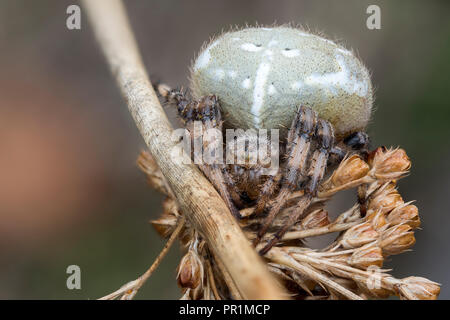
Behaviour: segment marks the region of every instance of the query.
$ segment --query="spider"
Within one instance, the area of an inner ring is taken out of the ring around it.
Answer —
[[[368,135],[363,131],[369,119],[372,105],[372,94],[370,78],[366,69],[351,52],[326,39],[295,28],[287,27],[262,28],[257,27],[226,33],[205,46],[191,68],[191,94],[162,85],[155,85],[157,91],[168,103],[177,105],[178,113],[191,135],[191,139],[195,140],[194,125],[197,120],[204,130],[217,129],[224,135],[224,128],[261,129],[280,129],[281,136],[278,156],[281,164],[273,174],[262,174],[264,166],[260,163],[231,164],[217,163],[199,163],[199,168],[212,183],[236,218],[241,218],[239,209],[255,205],[255,215],[266,215],[253,243],[255,248],[271,226],[278,213],[287,206],[287,200],[294,191],[302,190],[303,194],[292,208],[290,216],[260,251],[261,256],[267,253],[302,216],[311,204],[328,167],[341,160],[349,152],[367,153]],[[248,140],[248,136],[242,133],[234,138],[233,143],[242,138]],[[200,156],[192,151],[192,160]],[[227,140],[224,148],[228,151],[230,144]],[[211,141],[204,143],[204,148],[208,148]],[[247,144],[243,152],[249,152]]]

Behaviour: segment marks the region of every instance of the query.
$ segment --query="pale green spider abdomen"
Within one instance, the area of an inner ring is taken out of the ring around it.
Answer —
[[[257,27],[226,33],[211,42],[200,52],[191,69],[191,88],[195,99],[212,93],[218,97],[227,123],[230,127],[246,129],[250,128],[281,129],[290,127],[295,112],[300,105],[309,106],[318,112],[319,116],[331,122],[338,137],[352,132],[364,129],[370,118],[372,106],[372,88],[369,72],[353,53],[329,40],[298,29],[287,27],[261,28]]]

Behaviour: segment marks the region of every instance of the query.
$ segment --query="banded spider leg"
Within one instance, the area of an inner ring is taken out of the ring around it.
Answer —
[[[208,132],[208,129],[217,129],[220,134],[222,134],[222,121],[219,103],[217,98],[213,95],[204,96],[197,101],[188,98],[186,94],[179,90],[172,90],[164,85],[158,85],[156,88],[158,92],[168,103],[172,103],[177,106],[178,114],[185,123],[185,127],[189,131],[193,146],[194,140],[202,137],[197,137],[194,128],[196,121],[201,122],[202,128],[201,132]],[[223,164],[215,162],[209,163],[205,163],[203,156],[203,152],[198,153],[191,149],[191,157],[198,165],[200,169],[214,186],[226,203],[234,217],[242,218],[232,199],[238,200],[238,195],[234,194],[230,194],[227,182],[231,179]],[[215,139],[202,139],[203,146],[203,150],[207,150],[213,153],[223,147],[217,143],[222,143],[222,139]]]

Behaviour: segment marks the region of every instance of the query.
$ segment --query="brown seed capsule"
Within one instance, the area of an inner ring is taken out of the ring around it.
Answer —
[[[372,227],[376,230],[378,231],[387,224],[386,217],[385,219],[385,214],[380,210],[376,211],[369,211],[369,212],[366,217],[366,221],[371,223]]]
[[[337,187],[346,184],[350,182],[361,178],[365,176],[369,171],[369,165],[365,162],[357,155],[353,155],[344,160],[334,172],[331,179],[333,185]]]
[[[403,175],[409,170],[411,166],[411,162],[406,153],[403,149],[390,149],[378,148],[370,154],[368,162],[375,171],[375,177],[379,179],[392,180],[399,178]]]
[[[347,230],[344,234],[341,242],[344,247],[348,249],[351,248],[356,248],[376,240],[379,236],[378,232],[374,230],[370,223],[362,223],[351,228]]]
[[[395,183],[389,183],[378,190],[369,201],[368,206],[369,211],[381,211],[383,214],[391,211],[397,207],[403,205],[404,202],[401,196],[395,188]]]
[[[326,226],[331,223],[330,222],[327,211],[322,209],[319,209],[314,211],[309,214],[302,220],[300,225],[303,230],[317,228]]]
[[[388,222],[392,225],[404,224],[408,224],[414,229],[419,227],[421,223],[420,218],[418,212],[418,208],[414,205],[406,205],[408,204],[395,208],[392,212],[391,211],[387,217]]]
[[[385,256],[399,254],[412,247],[415,243],[415,238],[411,226],[405,224],[394,226],[384,231],[381,236],[379,244],[382,249]]]
[[[177,220],[178,219],[174,216],[163,214],[160,218],[151,221],[151,223],[154,228],[158,233],[161,236],[165,238],[169,236],[174,230]]]
[[[382,267],[384,259],[383,257],[381,248],[376,246],[371,246],[367,247],[362,247],[353,252],[353,253],[348,260],[348,263],[353,266],[363,269],[367,269],[369,266],[373,266]]]
[[[402,279],[401,283],[398,287],[400,294],[401,298],[410,300],[414,299],[425,300],[436,300],[440,292],[440,286],[439,284],[422,277],[415,277],[413,276]]]
[[[194,250],[190,249],[185,255],[182,259],[178,268],[177,279],[179,285],[183,288],[189,288],[194,289],[198,287],[202,283],[203,275],[203,266],[201,261],[197,254]]]
[[[179,214],[177,206],[174,200],[170,198],[166,198],[163,202],[163,213],[158,219],[151,221],[152,225],[158,233],[163,237],[168,237],[172,233],[175,228],[178,218]]]
[[[377,158],[381,157],[386,151],[387,153],[387,148],[383,146],[382,146],[373,150],[369,153],[367,157],[367,161],[368,165],[372,168],[374,165],[374,159]]]
[[[147,176],[147,180],[150,185],[160,192],[167,195],[171,193],[159,168],[155,161],[151,155],[151,154],[145,151],[142,151],[138,158],[137,163],[139,167]]]

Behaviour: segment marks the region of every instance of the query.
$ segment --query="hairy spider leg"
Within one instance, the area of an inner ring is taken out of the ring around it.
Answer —
[[[308,181],[304,190],[305,194],[301,197],[296,205],[292,215],[290,215],[288,219],[281,229],[278,230],[273,237],[260,252],[261,256],[269,251],[298,220],[299,218],[309,206],[312,200],[316,195],[319,184],[323,178],[325,171],[326,171],[329,153],[334,144],[334,134],[332,125],[327,120],[319,119],[317,123],[315,136],[316,135],[318,142],[318,147],[314,152],[312,156],[310,165],[307,174]]]
[[[192,142],[194,146],[194,140],[202,137],[195,137],[194,121],[201,121],[202,125],[202,132],[206,132],[209,129],[218,129],[222,134],[222,122],[219,103],[217,98],[213,95],[205,96],[196,101],[189,99],[186,94],[179,90],[172,90],[165,85],[158,85],[157,88],[158,93],[165,98],[167,102],[176,104],[179,116],[184,120],[186,129],[189,131]],[[234,217],[241,218],[239,211],[235,205],[228,189],[226,180],[229,177],[224,177],[224,165],[216,162],[209,164],[203,162],[202,154],[197,154],[191,149],[191,158],[197,163],[199,168],[214,186],[224,200]],[[222,144],[218,145],[219,141],[213,140],[202,139],[203,147],[204,150],[208,149],[213,150],[217,147],[223,148]]]
[[[224,178],[224,180],[228,188],[229,193],[235,205],[242,208],[244,205],[241,194],[238,188],[234,182],[232,176],[225,166],[223,166],[222,169],[222,174]]]
[[[281,179],[281,174],[279,171],[274,175],[270,175],[263,185],[260,195],[258,198],[255,209],[255,215],[258,215],[263,212],[268,202],[272,196],[277,186]]]
[[[274,200],[269,212],[253,243],[256,246],[265,234],[275,218],[284,206],[290,194],[296,189],[299,176],[304,177],[304,171],[310,148],[311,138],[313,136],[317,115],[311,108],[301,106],[292,122],[291,128],[288,134],[287,160],[282,177],[280,191]],[[273,189],[272,185],[274,181],[269,180],[264,186],[260,199],[261,202],[266,201],[270,197],[270,193]]]

